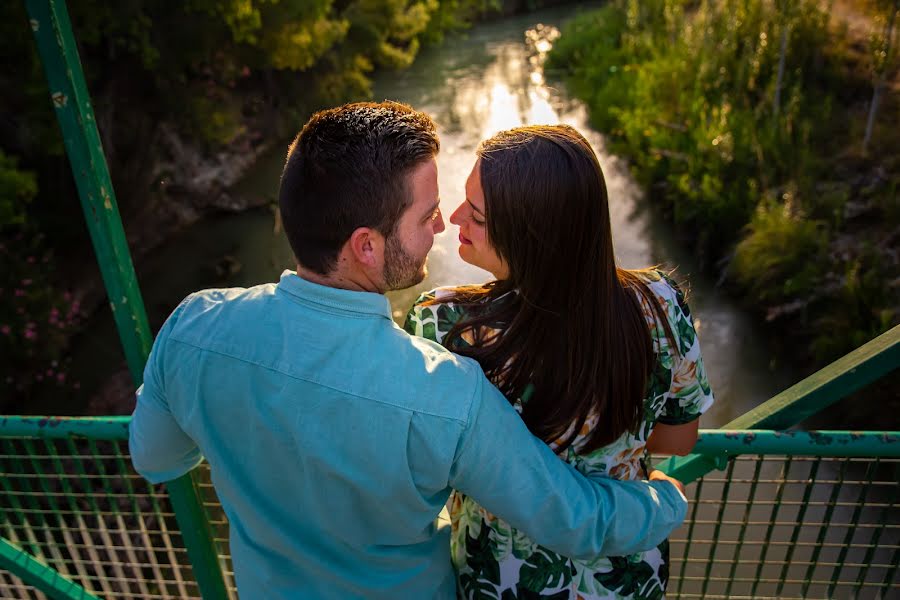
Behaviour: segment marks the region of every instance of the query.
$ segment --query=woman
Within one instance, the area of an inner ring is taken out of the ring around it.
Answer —
[[[466,198],[449,220],[460,228],[459,253],[463,260],[493,273],[495,280],[485,284],[435,290],[421,296],[407,318],[406,328],[411,334],[427,337],[478,361],[490,379],[514,405],[533,434],[544,440],[559,456],[587,475],[603,474],[622,479],[642,478],[641,457],[644,452],[687,454],[696,440],[699,415],[714,401],[707,382],[690,313],[678,288],[658,270],[626,271],[615,265],[604,176],[589,143],[569,126],[529,126],[502,132],[480,144],[476,163],[466,184]],[[451,501],[452,556],[459,575],[459,588],[465,597],[522,598],[661,598],[668,578],[666,541],[657,549],[632,556],[571,560],[538,545],[458,492]]]

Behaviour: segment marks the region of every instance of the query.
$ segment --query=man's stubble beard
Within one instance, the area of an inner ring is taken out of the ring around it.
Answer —
[[[407,252],[402,245],[399,236],[392,234],[386,237],[383,274],[386,290],[399,290],[411,287],[421,282],[427,274],[427,269],[426,265],[427,255],[420,260],[418,260]]]

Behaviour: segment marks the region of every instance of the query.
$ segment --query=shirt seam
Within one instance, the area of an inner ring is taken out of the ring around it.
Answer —
[[[295,293],[282,287],[276,286],[276,290],[282,291],[292,300],[307,307],[331,314],[337,313],[343,315],[349,313],[355,318],[385,318],[389,320],[392,318],[382,310],[363,310],[350,308],[337,302],[310,299]]]
[[[465,426],[469,421],[462,419],[438,414],[425,410],[412,409],[394,404],[378,399],[365,396],[314,380],[289,373],[275,367],[266,365],[259,362],[236,356],[223,351],[207,348],[188,341],[169,336],[171,341],[186,345],[204,352],[208,352],[229,358],[275,372],[291,379],[301,381],[315,385],[357,398],[377,403],[410,413],[418,413],[441,419],[457,422]],[[472,400],[466,412],[468,418],[471,410]]]

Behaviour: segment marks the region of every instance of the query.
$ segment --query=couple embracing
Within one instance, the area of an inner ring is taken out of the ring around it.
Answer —
[[[159,331],[146,370],[129,432],[134,467],[152,483],[175,479],[206,459],[228,521],[237,588],[241,598],[661,598],[668,578],[666,539],[685,517],[686,503],[679,482],[641,467],[644,451],[685,454],[696,442],[698,417],[712,402],[688,308],[676,285],[658,270],[626,271],[615,265],[604,179],[595,155],[582,135],[567,126],[532,126],[501,132],[480,145],[464,198],[448,220],[459,228],[460,258],[493,274],[489,283],[438,289],[422,295],[410,311],[403,331],[393,323],[385,292],[421,283],[434,236],[445,229],[437,182],[438,138],[431,118],[406,106],[389,102],[352,104],[314,114],[290,147],[279,194],[282,221],[298,265],[276,283],[245,289],[204,290],[186,297]],[[447,505],[451,525],[436,519]]]

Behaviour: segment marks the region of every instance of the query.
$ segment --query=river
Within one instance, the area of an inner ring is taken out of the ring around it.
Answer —
[[[634,268],[657,264],[677,268],[677,276],[690,282],[689,299],[699,331],[706,368],[717,401],[701,420],[701,427],[718,427],[772,396],[798,379],[788,366],[772,364],[766,340],[757,323],[702,274],[692,256],[676,242],[669,225],[654,217],[629,172],[626,163],[607,152],[603,136],[591,128],[584,105],[568,96],[560,84],[545,81],[541,62],[559,26],[578,9],[568,6],[477,25],[463,35],[451,38],[439,47],[425,49],[408,71],[380,73],[374,84],[374,98],[403,101],[431,114],[438,124],[442,147],[438,160],[442,211],[446,219],[464,197],[464,182],[473,164],[477,142],[499,130],[528,123],[569,123],[588,138],[598,155],[608,183],[614,242],[620,266]],[[285,238],[277,229],[273,210],[264,209],[208,218],[175,236],[138,266],[139,282],[154,331],[185,294],[207,287],[247,286],[276,280],[283,269],[292,267],[292,257]],[[80,392],[36,400],[28,412],[51,414],[80,414],[88,396],[122,365],[122,354],[108,310],[93,318],[87,332],[76,340],[70,373],[82,383]],[[396,319],[400,321],[419,292],[440,285],[485,281],[490,274],[462,262],[457,255],[457,228],[447,223],[448,230],[437,237],[429,261],[429,277],[414,289],[389,294]],[[281,148],[263,159],[231,192],[237,195],[260,195],[274,200],[285,151]]]

